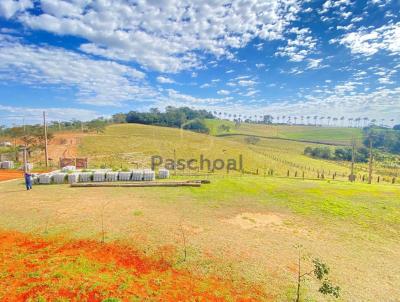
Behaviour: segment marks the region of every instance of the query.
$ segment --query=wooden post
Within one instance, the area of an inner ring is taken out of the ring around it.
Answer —
[[[25,145],[23,151],[24,168],[24,170],[25,174],[26,173],[28,172],[27,165],[27,149]]]
[[[355,181],[354,169],[355,157],[355,150],[356,142],[354,136],[352,139],[352,155],[351,168],[350,181],[353,182]]]
[[[371,184],[372,184],[372,180],[373,166],[373,159],[372,142],[372,137],[370,137],[369,142],[369,173],[368,183]]]
[[[44,131],[45,147],[45,166],[48,167],[48,147],[47,132],[46,115],[45,111],[43,111],[43,121]]]

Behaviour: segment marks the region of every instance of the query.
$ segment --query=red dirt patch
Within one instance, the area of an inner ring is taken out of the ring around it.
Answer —
[[[263,301],[268,300],[260,290],[250,287],[243,282],[234,282],[211,276],[201,276],[195,275],[183,269],[175,269],[172,264],[165,260],[147,256],[136,250],[131,246],[114,243],[106,244],[88,240],[79,240],[67,241],[60,239],[46,240],[41,238],[14,232],[0,232],[0,301],[6,302],[11,301],[54,301],[60,298],[64,298],[68,301],[83,301],[100,302],[110,297],[117,298],[121,301],[253,301]]]
[[[10,180],[14,179],[18,179],[23,178],[23,172],[18,170],[8,170],[0,169],[0,181]]]

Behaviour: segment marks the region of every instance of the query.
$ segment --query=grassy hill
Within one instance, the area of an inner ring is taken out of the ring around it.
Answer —
[[[362,130],[357,128],[346,128],[324,127],[305,126],[271,125],[253,124],[243,123],[238,126],[236,126],[234,122],[214,119],[216,120],[206,120],[205,122],[211,131],[210,133],[217,136],[224,135],[252,135],[261,137],[276,138],[326,144],[349,145],[353,136],[354,137],[360,139],[362,136]],[[223,131],[221,124],[230,127],[230,131]]]
[[[89,158],[91,166],[98,167],[130,168],[135,167],[150,167],[150,158],[154,155],[159,155],[165,158],[199,159],[201,154],[210,160],[221,159],[238,159],[239,155],[243,155],[244,169],[253,172],[258,171],[261,175],[273,168],[275,176],[286,176],[288,169],[291,176],[296,174],[300,177],[304,171],[305,177],[316,178],[317,171],[324,172],[327,178],[335,172],[342,178],[348,177],[348,165],[316,159],[309,158],[303,154],[304,148],[311,144],[294,141],[287,141],[283,144],[281,140],[262,138],[255,144],[249,143],[244,136],[222,137],[217,137],[178,129],[134,124],[121,124],[107,127],[103,134],[83,137],[79,149],[79,154]]]

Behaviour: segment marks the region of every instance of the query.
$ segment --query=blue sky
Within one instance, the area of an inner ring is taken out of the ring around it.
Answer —
[[[42,110],[46,110],[52,120],[88,119],[131,110],[145,110],[152,107],[184,106],[244,115],[302,116],[361,117],[382,120],[387,124],[400,122],[400,0],[324,0],[320,1],[278,0],[197,1],[189,0],[1,0],[0,8],[0,124],[22,123],[22,114],[27,122],[37,122]]]

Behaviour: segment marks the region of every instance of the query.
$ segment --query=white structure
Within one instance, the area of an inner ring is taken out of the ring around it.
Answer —
[[[12,143],[7,141],[3,142],[0,142],[0,147],[11,147],[12,145]]]
[[[90,172],[83,172],[79,174],[79,182],[90,182],[92,177],[92,173]]]
[[[62,168],[61,171],[64,172],[72,171],[76,171],[76,167],[74,166],[66,166]]]
[[[158,177],[161,179],[165,179],[169,178],[170,174],[169,170],[165,169],[159,169]]]
[[[4,169],[13,169],[14,167],[14,162],[12,161],[4,161],[0,163],[1,168]]]
[[[53,182],[57,184],[61,184],[65,183],[66,178],[67,174],[68,173],[55,173],[53,176]]]
[[[39,183],[42,184],[50,184],[52,180],[52,178],[51,174],[40,174],[38,178],[39,178]]]
[[[106,175],[106,181],[111,182],[119,181],[118,180],[118,174],[120,173],[116,172],[107,172]]]
[[[143,179],[143,170],[133,170],[132,173],[132,180],[135,181],[142,181]]]
[[[155,172],[149,169],[145,169],[143,172],[143,180],[146,181],[154,181],[155,179]]]
[[[132,176],[132,172],[119,172],[119,177],[118,175],[119,181],[130,181]]]
[[[93,182],[104,182],[106,178],[106,173],[103,171],[95,171],[93,174]]]
[[[69,174],[67,178],[68,178],[68,183],[76,183],[80,180],[79,179],[80,174],[78,173],[71,173],[73,174]]]

